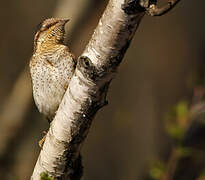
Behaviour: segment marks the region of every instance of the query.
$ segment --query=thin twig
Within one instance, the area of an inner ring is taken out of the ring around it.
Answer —
[[[168,161],[167,168],[165,172],[162,176],[160,180],[172,180],[174,175],[178,160],[179,160],[179,156],[176,148],[174,148],[171,153],[170,157]]]
[[[156,6],[158,5],[154,4],[149,4],[151,5],[147,8],[146,9],[146,13],[151,16],[161,16],[167,13],[176,6],[179,1],[180,3],[180,0],[169,0],[167,4],[167,5],[164,6],[160,8]]]

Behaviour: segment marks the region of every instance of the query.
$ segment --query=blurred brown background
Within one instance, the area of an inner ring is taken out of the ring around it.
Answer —
[[[128,180],[143,179],[153,161],[167,158],[169,150],[172,144],[164,129],[164,114],[180,100],[187,98],[191,91],[189,85],[197,66],[204,61],[205,25],[204,21],[205,11],[205,1],[199,0],[197,2],[184,0],[178,4],[176,8],[163,17],[144,17],[129,48],[116,76],[111,85],[108,96],[109,105],[98,112],[85,143],[83,149],[84,180],[103,180],[107,179]],[[76,55],[80,55],[89,39],[108,1],[82,0],[63,0],[59,1],[51,0],[19,0],[17,1],[2,1],[0,9],[1,24],[0,32],[1,36],[0,45],[0,158],[0,180],[25,180],[29,179],[38,156],[40,149],[37,143],[42,136],[42,131],[48,129],[48,123],[37,110],[32,99],[30,78],[27,70],[29,59],[32,53],[33,41],[36,25],[47,17],[68,17],[72,20],[67,26],[67,44]]]

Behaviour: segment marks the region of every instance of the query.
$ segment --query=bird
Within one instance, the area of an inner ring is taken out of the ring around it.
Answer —
[[[63,18],[50,18],[44,20],[38,25],[34,39],[34,47],[33,54],[31,58],[29,63],[31,79],[32,84],[33,96],[35,103],[40,113],[41,113],[48,119],[49,123],[52,121],[60,104],[71,79],[74,73],[76,65],[76,61],[75,57],[68,47],[64,44],[65,34],[65,26],[69,19]]]

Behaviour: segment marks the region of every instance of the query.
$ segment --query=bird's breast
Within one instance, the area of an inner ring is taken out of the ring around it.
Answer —
[[[47,116],[48,117],[53,117],[62,99],[65,92],[65,87],[68,87],[69,83],[74,71],[74,62],[70,60],[67,58],[63,58],[63,57],[59,55],[57,56],[52,56],[54,57],[46,56],[40,57],[39,56],[40,60],[34,60],[33,64],[31,60],[30,66],[31,78],[32,76],[33,92],[34,100],[40,112]]]

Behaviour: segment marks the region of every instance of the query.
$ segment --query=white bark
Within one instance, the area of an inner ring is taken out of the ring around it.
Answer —
[[[132,1],[126,0],[110,0],[108,5],[89,43],[78,61],[77,67],[55,117],[48,132],[43,148],[41,151],[32,176],[31,180],[39,180],[41,172],[45,172],[50,176],[56,179],[80,179],[81,173],[81,165],[79,155],[82,144],[87,134],[94,116],[98,109],[106,104],[106,95],[109,84],[126,51],[140,21],[144,14],[143,10],[135,0],[135,4],[127,4]]]

